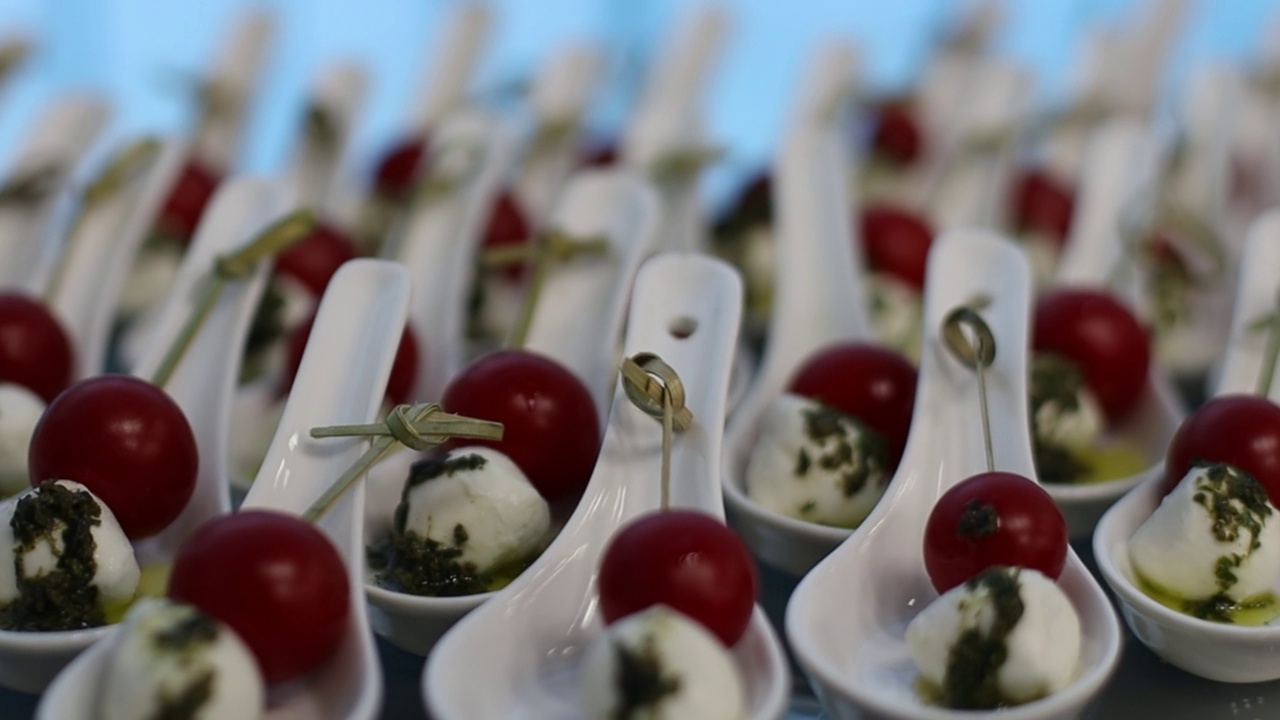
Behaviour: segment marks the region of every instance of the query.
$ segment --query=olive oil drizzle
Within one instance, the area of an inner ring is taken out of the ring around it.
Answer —
[[[52,631],[84,629],[104,625],[106,621],[93,580],[97,572],[96,545],[91,529],[101,524],[101,508],[90,493],[71,489],[50,480],[42,483],[36,490],[19,498],[10,524],[14,535],[14,560],[19,596],[0,610],[0,628],[19,631]],[[60,538],[61,546],[54,571],[28,577],[23,558],[43,540],[56,550]]]
[[[1008,658],[1007,639],[1023,615],[1025,608],[1019,592],[1018,570],[1006,567],[994,567],[967,581],[966,588],[973,594],[985,592],[994,608],[994,618],[989,629],[970,627],[964,631],[950,649],[941,691],[941,704],[954,709],[992,709],[1012,704],[999,690],[998,673]]]

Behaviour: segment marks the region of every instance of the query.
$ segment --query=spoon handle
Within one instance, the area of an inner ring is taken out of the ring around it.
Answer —
[[[29,201],[20,199],[0,204],[0,288],[20,288],[34,294],[42,292],[48,275],[50,261],[56,260],[56,244],[50,236],[50,227],[64,189],[86,153],[101,133],[110,117],[110,108],[103,99],[91,95],[67,94],[55,99],[40,115],[29,136],[25,137],[18,156],[12,164],[5,179],[6,184],[35,178],[35,174],[50,173],[35,181],[41,186],[36,196]]]
[[[181,516],[156,539],[160,547],[175,548],[195,527],[215,516],[229,512],[227,449],[232,404],[245,340],[266,281],[268,263],[259,263],[251,278],[228,284],[175,369],[165,389],[185,413],[196,438],[200,461],[195,492]],[[157,326],[149,338],[133,374],[147,379],[153,376],[198,303],[218,257],[238,249],[289,209],[292,195],[277,182],[261,178],[237,177],[225,183],[215,196],[181,265]]]
[[[110,332],[117,304],[134,258],[142,246],[163,201],[179,172],[186,151],[177,141],[165,141],[157,157],[141,176],[129,182],[115,194],[89,208],[68,237],[56,276],[49,290],[48,303],[67,330],[76,350],[76,378],[98,375],[104,369]]]
[[[410,117],[411,129],[423,133],[442,120],[446,114],[464,105],[481,58],[489,39],[492,25],[492,12],[484,3],[463,3],[455,5],[450,10],[438,36],[439,54],[434,54],[420,84],[420,101]]]
[[[421,345],[414,398],[433,399],[441,397],[448,382],[461,370],[465,362],[465,328],[468,294],[486,218],[513,159],[513,137],[497,119],[479,111],[465,110],[444,120],[437,128],[435,147],[471,152],[477,170],[465,174],[466,180],[446,196],[429,202],[419,202],[410,212],[396,258],[407,267],[414,289],[409,313],[411,325]]]
[[[344,158],[356,129],[361,109],[366,96],[368,80],[360,64],[349,62],[336,65],[326,70],[316,83],[306,119],[286,175],[297,190],[299,206],[320,210],[325,209],[336,190],[335,186]]]
[[[1213,390],[1214,395],[1255,392],[1266,354],[1267,330],[1260,322],[1277,311],[1277,295],[1280,291],[1280,207],[1262,215],[1251,225],[1242,253],[1239,282],[1230,327],[1230,333],[1222,360],[1222,367]],[[1272,383],[1270,399],[1280,402],[1280,387]]]
[[[606,255],[584,255],[553,267],[545,282],[524,347],[555,359],[581,377],[595,400],[602,419],[607,417],[616,375],[616,352],[637,267],[656,241],[659,203],[651,186],[631,170],[613,169],[578,172],[569,182],[549,226],[577,238],[604,238],[610,248]]]
[[[229,100],[225,108],[206,109],[191,142],[192,155],[211,166],[226,171],[236,166],[243,142],[249,102],[264,75],[262,71],[267,51],[275,31],[275,24],[270,14],[264,11],[253,11],[241,18],[226,45],[222,48],[215,66],[206,82]]]

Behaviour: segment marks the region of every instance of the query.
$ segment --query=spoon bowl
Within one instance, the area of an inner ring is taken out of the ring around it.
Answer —
[[[567,187],[553,227],[577,237],[601,236],[609,240],[609,254],[601,258],[584,258],[556,268],[547,279],[531,328],[525,349],[550,357],[575,373],[585,383],[595,399],[601,418],[608,416],[606,391],[614,382],[615,345],[609,339],[621,336],[630,282],[656,230],[657,201],[647,183],[628,170],[581,172]],[[493,596],[493,592],[459,597],[422,597],[391,591],[370,583],[367,587],[375,629],[395,645],[411,653],[426,655],[442,634],[466,614]],[[372,543],[388,531],[413,454],[403,453],[387,462],[387,475],[378,474],[380,492],[371,497],[365,538]],[[582,309],[575,313],[564,311],[568,308]]]
[[[908,622],[938,596],[926,573],[923,554],[924,528],[934,503],[948,488],[987,468],[976,375],[947,353],[939,333],[944,318],[955,308],[977,303],[997,342],[997,353],[986,375],[994,467],[1034,478],[1026,398],[1030,270],[1015,245],[984,231],[962,230],[948,233],[931,252],[925,302],[925,338],[913,423],[904,457],[886,493],[861,527],[803,579],[787,607],[786,629],[791,648],[832,716],[926,720],[966,717],[970,714],[926,704],[915,692],[916,671],[904,638]],[[1058,583],[1080,617],[1082,636],[1080,665],[1071,685],[1045,698],[999,711],[1002,718],[1040,720],[1076,718],[1102,689],[1115,669],[1121,646],[1119,624],[1106,596],[1071,550]]]
[[[660,507],[661,425],[630,403],[620,386],[616,393],[600,459],[584,497],[566,527],[535,563],[490,602],[470,614],[442,639],[429,658],[423,678],[423,691],[429,712],[440,720],[524,717],[580,718],[584,712],[578,699],[583,652],[603,628],[596,593],[599,560],[611,535],[630,519]],[[667,254],[648,261],[637,277],[624,352],[629,356],[642,351],[656,353],[679,374],[686,389],[686,406],[693,415],[693,425],[674,440],[671,459],[671,507],[698,509],[722,518],[719,472],[721,428],[731,359],[741,313],[741,284],[735,273],[720,261],[700,256]],[[779,718],[784,712],[790,679],[779,643],[762,611],[756,608],[745,635],[731,651],[744,683],[748,718]]]
[[[230,284],[198,333],[165,389],[191,422],[200,458],[195,490],[183,513],[163,532],[134,545],[139,565],[168,563],[191,530],[204,521],[229,510],[224,454],[231,395],[239,365],[239,351],[264,282],[263,267],[252,280]],[[226,185],[213,200],[206,222],[201,225],[166,308],[165,319],[134,374],[147,378],[155,371],[191,311],[216,257],[237,248],[282,211],[287,200],[271,182],[242,178]],[[111,625],[83,630],[59,632],[30,632],[0,631],[0,684],[23,692],[39,692],[80,652],[111,632]]]
[[[1136,637],[1164,660],[1188,672],[1219,682],[1244,683],[1280,679],[1280,623],[1274,620],[1262,627],[1235,626],[1198,619],[1162,605],[1140,589],[1129,557],[1128,540],[1156,509],[1164,495],[1164,468],[1162,463],[1139,485],[1107,511],[1098,524],[1092,544],[1100,573],[1117,597],[1123,618]],[[1253,329],[1254,321],[1274,311],[1280,275],[1280,209],[1273,209],[1259,218],[1252,227],[1243,252],[1240,281],[1221,374],[1215,394],[1256,392],[1257,379],[1266,358],[1266,334]],[[1280,395],[1274,384],[1269,397],[1274,403]]]

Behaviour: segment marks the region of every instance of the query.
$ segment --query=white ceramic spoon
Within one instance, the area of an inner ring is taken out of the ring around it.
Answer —
[[[584,497],[565,529],[536,562],[494,599],[463,620],[435,647],[423,675],[423,691],[429,713],[439,720],[493,720],[499,718],[582,718],[579,679],[583,652],[602,629],[595,586],[599,560],[612,533],[634,517],[658,509],[660,501],[661,425],[632,405],[619,386],[597,467]],[[681,376],[694,425],[674,440],[671,461],[671,507],[694,508],[720,516],[719,449],[729,367],[741,315],[741,282],[727,265],[704,256],[665,254],[648,261],[637,277],[624,353],[654,352]],[[780,646],[762,611],[757,607],[746,634],[732,650],[746,693],[747,719],[780,718],[791,683]],[[693,333],[683,339],[674,332],[691,328]]]
[[[595,400],[602,422],[608,417],[610,397],[601,396],[613,389],[617,358],[615,338],[621,335],[631,283],[639,264],[652,242],[657,220],[657,201],[650,186],[632,171],[618,169],[581,172],[570,181],[551,226],[577,237],[603,236],[610,242],[610,253],[604,257],[584,257],[557,268],[548,277],[524,348],[554,359],[581,378]],[[444,632],[469,612],[494,595],[489,593],[458,597],[421,597],[391,591],[372,584],[367,586],[376,631],[406,651],[424,656]],[[370,543],[388,531],[399,494],[378,493],[379,507],[371,507],[366,533]],[[399,479],[403,482],[406,466],[400,465]]]
[[[132,178],[116,193],[89,209],[74,228],[63,247],[63,257],[50,280],[46,295],[49,306],[72,338],[75,357],[75,375],[77,379],[101,373],[105,367],[109,339],[118,304],[131,267],[168,193],[181,169],[186,150],[179,142],[161,141],[155,160],[139,176]]]
[[[1148,596],[1138,587],[1128,551],[1128,539],[1152,514],[1164,495],[1162,466],[1103,515],[1094,534],[1093,549],[1100,573],[1117,597],[1124,620],[1137,638],[1165,661],[1194,674],[1216,681],[1236,683],[1259,682],[1280,679],[1280,624],[1275,621],[1260,627],[1229,625],[1201,620],[1166,607]],[[1259,218],[1251,229],[1243,254],[1240,280],[1222,372],[1215,394],[1254,393],[1266,353],[1266,333],[1250,328],[1260,318],[1274,311],[1277,292],[1280,288],[1280,209],[1273,209]],[[1273,384],[1269,398],[1274,402],[1280,399],[1280,388]]]
[[[14,181],[44,171],[49,173],[45,192],[32,203],[0,204],[0,289],[16,288],[32,293],[41,292],[42,269],[56,254],[57,244],[50,236],[59,198],[109,120],[110,108],[104,100],[90,95],[67,94],[57,97],[39,116],[29,135],[24,138],[18,156],[7,170],[6,181]]]
[[[1055,282],[1060,287],[1092,287],[1112,292],[1133,310],[1140,302],[1141,283],[1132,258],[1121,235],[1122,226],[1136,215],[1150,216],[1153,200],[1152,194],[1160,150],[1145,123],[1124,118],[1109,121],[1100,127],[1091,140],[1079,188],[1079,203]],[[1169,443],[1187,412],[1164,368],[1153,362],[1142,394],[1130,416],[1106,433],[1107,438],[1136,448],[1151,465],[1135,475],[1104,482],[1075,484],[1045,484],[1066,518],[1072,538],[1090,536],[1099,517],[1113,502],[1150,474],[1158,471]]]
[[[229,509],[225,465],[223,458],[232,391],[239,366],[240,350],[262,287],[265,268],[261,268],[251,281],[230,284],[189,348],[165,389],[183,410],[196,437],[200,460],[195,492],[184,512],[163,532],[134,546],[140,565],[169,563],[183,540],[196,525]],[[207,222],[201,224],[166,307],[165,320],[134,374],[147,378],[154,372],[187,318],[217,256],[241,246],[282,211],[284,200],[276,187],[263,181],[244,179],[226,185],[211,202]],[[0,685],[27,692],[39,692],[80,652],[110,632],[110,626],[78,631],[48,632],[0,631]]]
[[[706,144],[703,99],[715,64],[728,33],[729,17],[725,8],[715,5],[702,5],[685,16],[674,36],[660,54],[643,90],[639,105],[627,128],[622,141],[622,156],[627,164],[650,171],[665,158],[678,153],[702,150]],[[658,250],[700,250],[706,242],[705,222],[696,174],[692,179],[662,188],[664,210]]]
[[[323,210],[338,190],[336,186],[343,163],[348,154],[367,92],[368,81],[363,69],[359,64],[351,62],[334,65],[320,76],[314,85],[308,111],[319,111],[332,123],[333,137],[329,139],[331,145],[321,146],[304,132],[294,151],[294,157],[285,174],[297,189],[299,206]]]
[[[1182,104],[1186,146],[1183,154],[1185,166],[1168,189],[1175,203],[1199,217],[1219,234],[1225,261],[1224,272],[1211,283],[1189,290],[1192,313],[1186,322],[1159,334],[1156,346],[1159,359],[1175,376],[1195,376],[1207,371],[1218,358],[1225,343],[1231,313],[1232,283],[1240,253],[1241,239],[1228,236],[1225,215],[1229,170],[1230,139],[1237,107],[1240,83],[1235,69],[1222,62],[1199,67],[1193,75]]]
[[[1088,109],[1112,117],[1122,102],[1120,97],[1124,75],[1116,72],[1116,68],[1127,67],[1134,50],[1132,40],[1114,28],[1094,28],[1085,34],[1078,60],[1075,64],[1075,82],[1068,105],[1064,109],[1069,112]],[[1082,172],[1090,138],[1104,117],[1076,120],[1063,127],[1051,128],[1043,148],[1043,163],[1053,176],[1075,184]]]
[[[603,71],[604,58],[600,49],[592,45],[579,44],[566,47],[555,54],[536,78],[530,94],[529,105],[537,124],[531,142],[540,142],[540,134],[550,127],[562,131],[547,147],[530,148],[515,183],[515,191],[523,209],[532,218],[534,226],[541,226],[553,211],[558,197],[577,163],[581,130],[581,118],[596,90]]]
[[[364,444],[358,438],[314,439],[308,434],[313,427],[375,421],[405,318],[410,286],[405,270],[385,261],[357,260],[344,266],[333,279],[322,303],[283,419],[262,472],[245,501],[245,506],[301,514],[360,456]],[[299,682],[272,690],[263,720],[368,720],[377,716],[383,698],[378,657],[366,621],[361,582],[363,551],[360,534],[363,494],[358,484],[317,523],[335,544],[345,560],[351,580],[351,614],[348,630],[333,658]],[[39,706],[37,717],[49,720],[92,720],[95,716],[97,687],[116,634],[79,657],[56,681]]]
[[[226,45],[222,47],[211,73],[204,81],[213,84],[219,93],[225,93],[230,112],[213,114],[202,117],[191,138],[191,154],[210,166],[226,172],[237,166],[252,99],[265,73],[263,67],[275,28],[272,16],[264,11],[251,11],[238,20]]]
[[[957,45],[944,39],[942,46],[930,58],[921,74],[919,93],[920,120],[927,137],[943,137],[950,124],[954,123],[957,109],[963,106],[966,86],[972,78],[976,67],[988,50],[991,38],[999,28],[1004,13],[1003,0],[989,0],[969,4],[954,24],[954,29],[948,33],[952,39],[967,38],[975,42],[971,45]]]
[[[788,517],[753,503],[745,493],[746,465],[763,417],[800,365],[813,353],[835,342],[873,341],[862,278],[861,257],[855,250],[853,214],[846,180],[849,167],[836,130],[819,131],[807,122],[797,122],[781,150],[776,169],[778,260],[770,338],[759,375],[727,426],[723,470],[726,508],[730,521],[759,558],[766,563],[795,576],[801,575],[848,536],[850,531]],[[811,81],[815,98],[821,88],[834,85],[816,74]],[[844,66],[844,78],[849,81],[852,68]]]
[[[419,85],[418,104],[412,109],[408,123],[411,130],[418,133],[426,133],[448,113],[463,105],[471,92],[475,75],[490,38],[493,22],[493,12],[485,3],[459,3],[450,9],[432,47],[439,47],[438,53],[432,53]]]
[[[925,300],[925,338],[912,427],[904,457],[883,498],[860,528],[803,579],[787,608],[786,631],[792,649],[832,717],[884,720],[940,720],[975,716],[971,713],[927,705],[915,693],[916,669],[906,646],[905,629],[912,618],[938,597],[925,572],[923,553],[924,525],[939,495],[966,478],[987,470],[976,375],[952,357],[940,338],[941,323],[954,308],[985,298],[990,302],[981,312],[996,338],[997,352],[986,378],[995,468],[1034,478],[1026,397],[1030,270],[1014,244],[982,230],[960,230],[948,234],[931,250]],[[1120,628],[1107,596],[1070,549],[1059,584],[1076,609],[1082,628],[1081,660],[1075,680],[1065,688],[1044,699],[998,712],[1006,720],[1063,720],[1079,716],[1104,686],[1118,662],[1121,643]]]
[[[1128,36],[1134,50],[1127,59],[1129,64],[1113,68],[1121,84],[1117,96],[1124,111],[1139,117],[1145,117],[1150,115],[1163,88],[1167,57],[1183,27],[1190,0],[1148,0]]]

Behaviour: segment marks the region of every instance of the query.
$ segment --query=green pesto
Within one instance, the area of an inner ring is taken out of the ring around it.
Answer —
[[[967,582],[966,587],[972,592],[985,590],[994,609],[995,617],[989,629],[967,628],[950,648],[946,670],[941,689],[941,703],[947,707],[957,709],[992,709],[1014,704],[1000,692],[997,674],[1008,658],[1007,639],[1023,615],[1025,608],[1019,592],[1018,570],[1005,567],[992,567]]]
[[[93,579],[97,569],[92,529],[101,524],[101,509],[90,493],[70,489],[51,481],[44,481],[36,491],[25,495],[18,500],[11,523],[14,534],[15,566],[19,596],[0,610],[0,628],[19,631],[48,631],[73,630],[101,626],[106,622]],[[62,546],[54,571],[34,577],[25,574],[23,556],[44,539],[54,546],[60,537]]]
[[[487,592],[491,580],[472,563],[460,560],[463,551],[460,546],[448,546],[410,531],[393,533],[367,551],[368,564],[378,585],[394,591],[421,596],[445,597],[471,595]],[[465,537],[466,530],[460,525],[454,528],[455,540],[460,533]]]
[[[852,497],[864,489],[869,481],[882,486],[888,481],[887,470],[888,460],[887,445],[882,435],[836,409],[818,403],[816,407],[804,410],[805,432],[811,442],[822,449],[822,454],[817,457],[816,464],[823,470],[841,473],[841,490],[846,497]],[[804,465],[806,472],[812,461],[806,454]]]
[[[641,647],[633,650],[620,643],[614,644],[617,660],[617,670],[615,679],[621,700],[612,716],[613,720],[636,720],[651,717],[658,704],[665,698],[679,691],[680,679],[665,673],[658,658],[653,638],[646,637]]]
[[[807,451],[803,447],[798,451],[796,467],[794,473],[797,478],[802,478],[806,476],[811,466],[811,459]]]
[[[183,653],[193,649],[213,643],[216,639],[219,631],[218,623],[202,612],[193,609],[183,620],[171,626],[162,629],[154,634],[152,638],[157,650],[164,652]]]
[[[1043,439],[1037,419],[1040,409],[1053,402],[1062,412],[1073,412],[1079,409],[1079,393],[1084,387],[1084,379],[1079,369],[1071,360],[1052,353],[1036,352],[1032,358],[1028,389],[1034,460],[1038,477],[1043,483],[1066,484],[1083,482],[1090,476],[1092,468],[1078,458],[1069,449]]]
[[[194,720],[213,694],[215,675],[211,669],[201,674],[198,678],[175,695],[161,694],[156,712],[150,716],[147,720]]]

